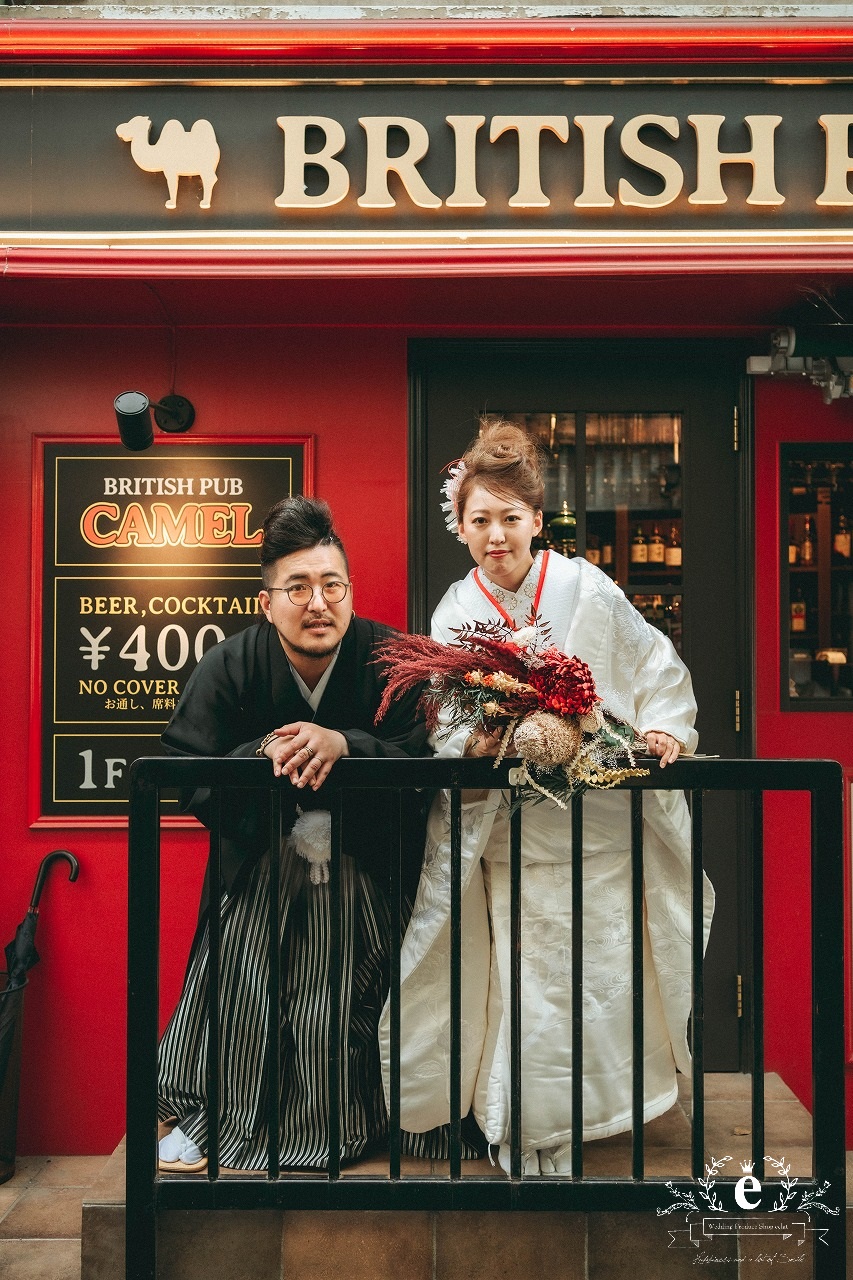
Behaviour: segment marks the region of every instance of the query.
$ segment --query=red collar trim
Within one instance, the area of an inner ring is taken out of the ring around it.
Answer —
[[[479,567],[475,567],[473,574],[474,580],[481,591],[504,620],[513,630],[517,630],[517,624],[483,582],[479,574]],[[538,615],[539,605],[547,571],[550,550],[546,550],[543,554],[535,597],[526,625]]]

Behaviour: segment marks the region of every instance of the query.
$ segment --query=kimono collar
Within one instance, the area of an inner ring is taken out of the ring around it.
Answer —
[[[312,710],[316,713],[330,679],[340,651],[340,647],[338,647],[313,690],[309,688],[292,663],[288,660],[295,683],[301,695]]]
[[[352,663],[346,661],[353,656],[355,642],[353,620],[342,638],[335,657],[317,687],[323,686],[316,707],[311,704],[296,679],[275,627],[268,623],[269,631],[269,649],[271,669],[272,699],[281,723],[298,720],[313,721],[323,703],[345,694],[352,676]],[[345,677],[348,670],[350,674],[350,681]]]
[[[535,558],[532,566],[519,588],[518,592],[510,592],[490,584],[492,589],[486,586],[476,566],[473,571],[473,578],[478,588],[513,631],[527,622],[528,617],[517,623],[500,601],[506,600],[514,610],[525,603],[521,595],[528,583],[532,583],[534,573],[538,573],[538,581],[528,618],[535,618],[539,612],[539,606],[547,572],[550,551],[546,550]]]

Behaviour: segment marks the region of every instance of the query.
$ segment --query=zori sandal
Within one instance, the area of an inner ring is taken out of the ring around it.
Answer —
[[[208,1160],[193,1141],[176,1125],[158,1144],[158,1168],[160,1172],[185,1173],[199,1173],[207,1168]]]

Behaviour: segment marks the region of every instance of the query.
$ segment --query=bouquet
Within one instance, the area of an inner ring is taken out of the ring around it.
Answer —
[[[645,741],[634,728],[605,708],[596,690],[590,668],[577,656],[570,657],[549,642],[548,629],[535,623],[515,632],[506,623],[476,622],[454,629],[457,638],[450,646],[419,635],[400,635],[383,642],[377,658],[388,666],[387,682],[376,718],[378,724],[394,699],[423,683],[420,705],[429,730],[437,730],[442,712],[446,734],[460,727],[501,734],[495,768],[508,751],[523,759],[518,781],[523,799],[549,799],[565,810],[572,795],[589,788],[611,788],[627,777],[648,775],[649,770],[636,768],[636,753],[645,750]]]

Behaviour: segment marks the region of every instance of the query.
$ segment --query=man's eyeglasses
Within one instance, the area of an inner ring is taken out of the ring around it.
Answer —
[[[269,592],[281,591],[286,593],[291,603],[297,606],[307,606],[313,598],[315,590],[319,589],[325,601],[330,604],[342,602],[351,586],[351,582],[331,581],[323,584],[318,588],[305,583],[295,585],[288,587],[268,587]]]

